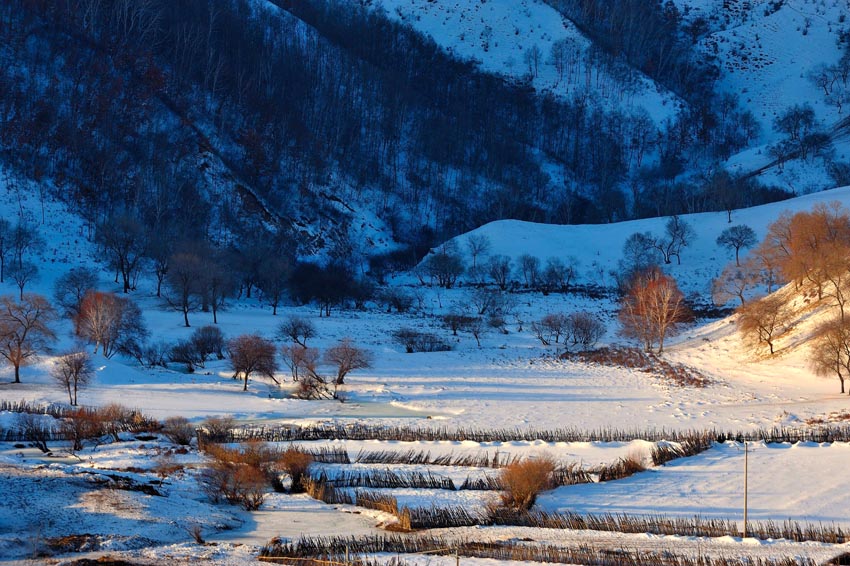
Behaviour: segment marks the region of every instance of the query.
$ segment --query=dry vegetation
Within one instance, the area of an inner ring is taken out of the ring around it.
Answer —
[[[568,353],[563,354],[562,358],[589,363],[593,363],[606,366],[636,369],[658,376],[681,387],[705,387],[711,384],[712,380],[695,368],[669,362],[652,353],[633,348],[608,347],[586,352]]]

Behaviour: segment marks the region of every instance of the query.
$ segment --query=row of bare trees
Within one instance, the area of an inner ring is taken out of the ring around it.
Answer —
[[[794,213],[786,212],[769,225],[765,238],[751,251],[743,262],[738,261],[737,250],[754,245],[754,235],[744,230],[722,235],[718,242],[736,250],[736,264],[727,266],[713,284],[713,292],[716,302],[723,304],[731,298],[739,299],[737,324],[742,333],[767,346],[772,356],[776,350],[776,341],[789,329],[794,300],[774,293],[751,301],[747,298],[749,293],[760,285],[770,293],[778,282],[790,282],[794,290],[828,307],[835,314],[816,328],[812,336],[810,362],[817,374],[837,376],[844,394],[846,379],[850,378],[850,319],[847,315],[847,302],[850,297],[850,211],[839,202],[817,204],[811,210]]]

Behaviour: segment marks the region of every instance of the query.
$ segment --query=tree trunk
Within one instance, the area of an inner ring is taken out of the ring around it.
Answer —
[[[19,370],[20,372],[20,365],[15,363],[14,368],[14,374],[15,378],[14,383],[20,383]]]
[[[249,374],[246,372],[244,375],[244,382],[243,391],[247,391],[248,384],[248,380]]]
[[[184,317],[184,321],[185,327],[190,327],[190,326],[188,318],[188,309],[184,308],[183,311]]]

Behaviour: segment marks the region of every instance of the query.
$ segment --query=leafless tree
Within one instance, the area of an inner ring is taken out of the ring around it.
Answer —
[[[45,243],[38,228],[24,221],[20,221],[13,230],[12,235],[12,246],[13,258],[18,268],[24,267],[25,257],[28,252],[38,251],[44,247]]]
[[[69,394],[69,403],[73,406],[77,406],[77,397],[78,391],[88,385],[92,380],[94,376],[94,369],[89,356],[86,352],[73,352],[62,355],[55,360],[54,365],[51,370],[51,377]]]
[[[185,327],[191,326],[187,315],[200,307],[204,290],[203,279],[206,268],[204,261],[198,254],[188,251],[175,253],[169,261],[170,265],[166,279],[167,285],[166,300],[171,307],[183,314]]]
[[[336,376],[333,382],[337,385],[342,385],[346,376],[352,371],[370,368],[372,363],[372,357],[371,353],[354,345],[353,341],[348,338],[344,338],[334,346],[328,349],[325,353],[324,358],[325,362],[336,367]]]
[[[406,312],[412,308],[416,298],[411,294],[402,289],[395,287],[390,287],[381,291],[377,296],[378,300],[386,304],[387,309],[386,313],[391,313],[393,308],[399,313]]]
[[[294,381],[298,381],[302,376],[307,375],[318,376],[317,371],[320,355],[318,349],[301,346],[297,345],[285,345],[281,347],[281,352],[284,362],[290,370]]]
[[[737,327],[745,335],[756,337],[757,341],[766,343],[769,347],[771,356],[774,352],[775,339],[784,332],[785,312],[784,305],[781,299],[774,295],[769,295],[756,301],[751,301],[738,309]]]
[[[13,266],[10,274],[16,284],[19,288],[19,296],[21,300],[23,300],[24,290],[27,285],[38,280],[39,272],[36,265],[28,261],[24,261]]]
[[[467,327],[470,332],[476,340],[477,346],[481,347],[481,337],[488,332],[489,326],[483,317],[472,317],[472,318]]]
[[[12,225],[6,218],[0,218],[0,283],[4,282],[5,278],[6,264],[12,249],[13,235],[14,234]]]
[[[660,238],[654,239],[654,247],[661,252],[665,264],[670,264],[672,257],[676,256],[678,264],[681,264],[681,251],[690,244],[695,236],[695,233],[692,227],[678,216],[674,215],[669,218],[665,226],[665,236]]]
[[[578,263],[575,257],[569,257],[567,263],[559,258],[551,257],[547,261],[541,277],[545,291],[567,290],[576,275]]]
[[[257,374],[265,376],[280,384],[274,375],[277,369],[274,343],[256,334],[240,335],[227,343],[232,367],[234,371],[234,379],[241,375],[244,380],[243,391],[247,391],[248,381],[252,374]]]
[[[477,269],[477,258],[487,254],[491,248],[491,241],[486,235],[480,234],[472,234],[467,237],[466,243],[472,260],[472,268],[473,270]]]
[[[440,286],[449,289],[453,287],[464,270],[463,262],[461,257],[457,252],[456,247],[447,243],[442,246],[424,260],[423,264],[426,274]]]
[[[111,264],[118,274],[122,277],[124,293],[129,293],[135,273],[138,269],[147,247],[147,235],[143,225],[138,219],[129,214],[121,214],[110,218],[98,226],[96,239],[105,251]]]
[[[728,249],[734,249],[735,253],[736,266],[740,266],[739,253],[741,249],[751,247],[757,243],[757,238],[754,230],[748,226],[744,225],[737,225],[725,229],[716,240],[717,244]]]
[[[711,289],[712,297],[716,305],[720,306],[725,305],[731,298],[737,298],[743,306],[746,302],[745,293],[759,282],[759,273],[751,269],[749,265],[738,267],[730,264],[726,266],[718,277],[713,280]]]
[[[77,267],[70,270],[58,278],[54,286],[54,297],[55,303],[61,307],[65,316],[73,319],[79,314],[80,306],[83,298],[87,292],[97,287],[97,273],[92,269],[84,267]]]
[[[837,318],[819,326],[815,333],[811,352],[810,363],[818,375],[835,375],[840,381],[841,393],[845,393],[845,380],[850,377],[850,322]]]
[[[316,329],[312,322],[308,319],[297,316],[292,316],[278,326],[277,336],[282,339],[288,339],[303,348],[307,348],[307,341],[316,336]]]
[[[503,255],[490,256],[487,266],[489,275],[495,284],[502,290],[507,289],[508,284],[512,271],[510,258]]]
[[[567,326],[569,335],[573,344],[579,346],[583,349],[592,348],[605,335],[606,329],[605,324],[589,312],[581,312],[571,313],[568,317]]]
[[[40,295],[27,293],[19,302],[9,295],[0,297],[0,355],[14,367],[15,383],[20,383],[20,368],[36,358],[39,352],[45,349],[56,337],[51,325],[57,317],[55,311],[46,298]]]
[[[80,312],[75,321],[75,330],[77,335],[94,344],[94,355],[102,347],[103,356],[111,357],[125,344],[136,341],[141,342],[148,334],[141,311],[136,303],[128,298],[119,296],[113,293],[90,291],[84,297],[81,303]]]
[[[277,315],[277,310],[288,289],[288,281],[292,271],[292,267],[289,261],[280,257],[273,257],[268,260],[264,266],[257,281],[257,285],[262,294],[263,301],[273,308],[273,315]]]
[[[619,316],[622,334],[627,337],[638,339],[647,351],[651,351],[656,343],[658,345],[658,353],[662,353],[666,336],[691,317],[689,311],[684,302],[684,297],[674,279],[657,269],[653,269],[638,275],[622,301]]]
[[[224,359],[224,354],[225,342],[223,333],[218,327],[208,325],[196,329],[190,337],[190,341],[205,361],[213,355],[219,360]]]
[[[530,288],[536,288],[540,279],[540,259],[529,254],[524,254],[519,257],[519,267],[523,277],[525,285]]]

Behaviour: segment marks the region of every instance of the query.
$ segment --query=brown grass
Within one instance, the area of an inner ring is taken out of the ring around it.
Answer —
[[[524,460],[512,463],[501,470],[499,477],[500,483],[504,490],[501,496],[501,501],[503,505],[512,509],[526,510],[531,508],[540,492],[552,488],[554,484],[554,473],[556,469],[555,461],[549,456],[542,456],[537,458]]]
[[[711,384],[712,380],[694,368],[680,364],[673,364],[650,352],[645,352],[635,348],[602,348],[595,350],[575,353],[567,352],[563,354],[561,358],[612,367],[620,367],[640,370],[657,376],[682,387],[692,387],[701,388]]]

